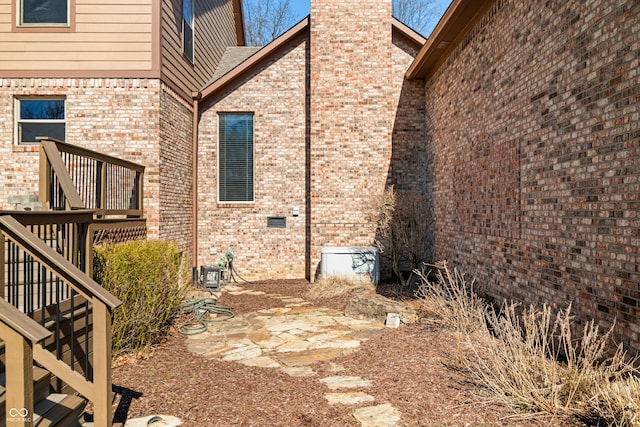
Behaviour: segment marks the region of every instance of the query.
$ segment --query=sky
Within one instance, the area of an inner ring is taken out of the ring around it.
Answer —
[[[295,22],[300,20],[309,14],[310,8],[310,0],[291,0],[291,4],[296,13]],[[452,1],[453,0],[434,0],[434,2],[438,4],[439,8],[443,13]],[[422,32],[423,36],[428,36],[434,28],[427,28]],[[433,25],[437,24],[437,20]],[[349,1],[351,0],[344,0]]]

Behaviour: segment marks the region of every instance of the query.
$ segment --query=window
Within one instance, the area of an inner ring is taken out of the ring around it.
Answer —
[[[69,0],[19,0],[19,25],[24,26],[33,26],[54,25],[67,26],[70,24],[69,13]]]
[[[21,98],[16,100],[16,138],[18,144],[38,143],[37,136],[46,136],[61,140],[65,140],[65,100],[62,98],[49,98],[42,97],[38,98]]]
[[[254,152],[253,129],[253,113],[226,113],[219,115],[219,147],[218,164],[219,202],[254,202]]]
[[[193,0],[183,0],[183,46],[183,52],[186,58],[192,63],[194,62],[194,53],[193,38],[194,34],[193,27],[194,21],[193,4]]]

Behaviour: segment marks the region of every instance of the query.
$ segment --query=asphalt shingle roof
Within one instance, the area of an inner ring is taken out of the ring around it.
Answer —
[[[222,57],[215,72],[210,81],[206,83],[205,87],[209,86],[216,81],[261,49],[261,47],[250,47],[242,46],[240,47],[227,47],[225,52]]]

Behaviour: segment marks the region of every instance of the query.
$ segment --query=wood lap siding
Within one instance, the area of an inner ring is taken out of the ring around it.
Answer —
[[[75,31],[65,32],[12,31],[12,11],[11,0],[0,0],[0,70],[152,70],[152,0],[76,0],[75,17]]]
[[[194,2],[195,11],[194,36],[194,64],[190,63],[182,54],[182,0],[163,0],[162,9],[162,74],[163,80],[168,80],[174,83],[183,92],[189,94],[194,91],[200,90],[212,76],[227,46],[236,46],[235,24],[233,14],[233,8],[231,0],[206,0]]]

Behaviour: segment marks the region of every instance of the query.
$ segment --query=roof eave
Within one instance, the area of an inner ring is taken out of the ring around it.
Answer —
[[[249,70],[271,55],[283,46],[296,37],[309,27],[309,17],[306,17],[296,25],[251,56],[223,76],[201,91],[200,98],[203,101],[210,97],[233,82]]]
[[[400,34],[414,43],[419,46],[423,46],[426,43],[427,39],[417,32],[408,26],[397,19],[398,18],[392,17],[392,29],[396,31]]]
[[[406,79],[426,79],[432,75],[459,43],[463,40],[465,36],[484,15],[496,0],[454,0],[446,11],[412,64],[407,71]]]

